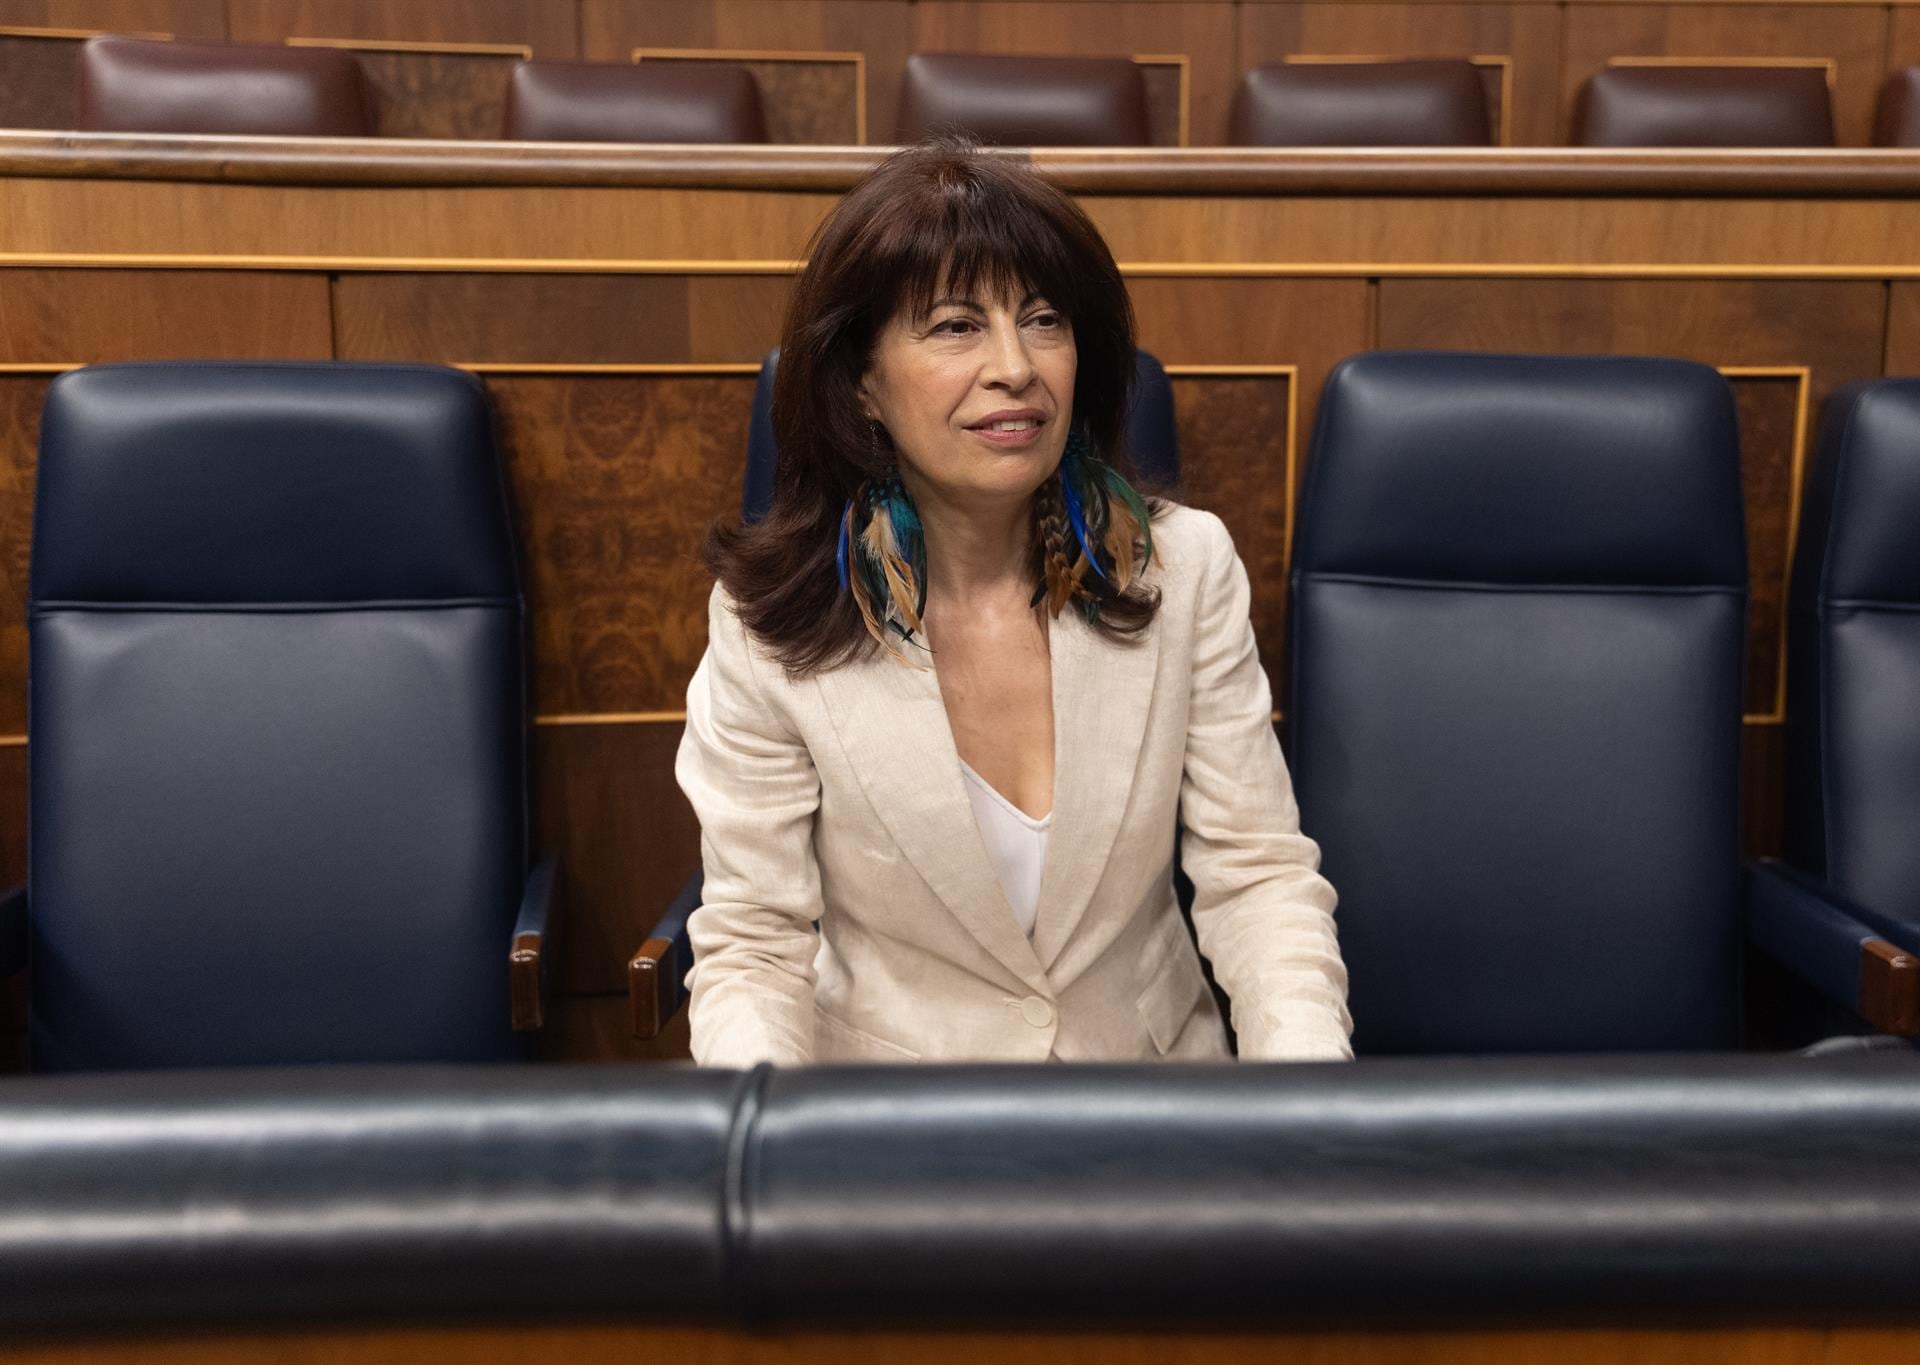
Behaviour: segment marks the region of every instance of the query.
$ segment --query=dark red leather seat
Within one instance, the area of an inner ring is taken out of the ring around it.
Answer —
[[[1824,71],[1818,67],[1622,66],[1599,71],[1586,83],[1577,102],[1571,141],[1576,145],[1623,147],[1819,147],[1835,145],[1830,93]]]
[[[86,39],[80,52],[76,125],[87,131],[363,137],[376,133],[374,104],[360,64],[351,52],[323,47],[181,42],[101,35]]]
[[[633,63],[525,60],[515,66],[509,86],[502,136],[511,140],[703,143],[763,143],[769,139],[759,84],[746,68],[726,64],[658,59]]]
[[[898,140],[907,143],[944,128],[961,128],[984,141],[1004,145],[1146,145],[1150,140],[1145,85],[1136,64],[1127,59],[984,54],[922,53],[909,57],[903,81]]]
[[[1248,70],[1235,95],[1229,135],[1232,144],[1248,146],[1486,146],[1496,142],[1481,76],[1471,62],[1461,59],[1339,63],[1275,63]]]

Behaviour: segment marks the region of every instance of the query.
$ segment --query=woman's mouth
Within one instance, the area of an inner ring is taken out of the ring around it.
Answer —
[[[1039,419],[1027,418],[992,423],[966,429],[991,445],[1001,448],[1019,448],[1034,444],[1044,426],[1044,422]]]

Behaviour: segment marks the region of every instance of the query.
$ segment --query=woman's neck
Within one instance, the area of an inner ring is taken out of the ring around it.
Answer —
[[[998,598],[1018,596],[1023,606],[1032,589],[1029,579],[1031,524],[1030,498],[959,505],[931,495],[914,499],[923,528],[928,563],[930,599],[985,605]]]

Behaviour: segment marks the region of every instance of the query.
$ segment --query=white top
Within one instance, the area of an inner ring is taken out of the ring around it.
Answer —
[[[1053,812],[1037,821],[1007,800],[962,759],[961,764],[976,822],[1007,899],[1023,932],[1031,937],[1035,925],[1040,877]]]

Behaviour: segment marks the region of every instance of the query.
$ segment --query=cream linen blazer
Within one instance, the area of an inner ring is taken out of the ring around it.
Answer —
[[[1232,1054],[1171,882],[1175,837],[1196,892],[1191,915],[1199,945],[1228,996],[1243,1059],[1350,1058],[1346,979],[1334,928],[1335,889],[1318,873],[1319,847],[1300,832],[1293,790],[1271,722],[1271,691],[1256,651],[1247,574],[1222,521],[1209,512],[1174,506],[1154,523],[1149,577],[1163,592],[1155,622],[1131,644],[1105,639],[1069,610],[1049,623],[1056,746],[1053,816],[1031,940],[1017,925],[976,825],[935,673],[879,654],[796,681],[742,626],[720,586],[710,596],[708,649],[691,682],[675,775],[701,821],[704,901],[691,917],[690,1027],[694,1060],[708,1066],[856,1061],[1223,1059]]]

